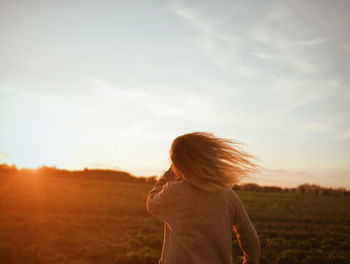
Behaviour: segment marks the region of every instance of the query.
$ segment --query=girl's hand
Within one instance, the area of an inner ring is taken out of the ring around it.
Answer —
[[[173,172],[171,168],[171,167],[163,174],[162,178],[164,178],[164,180],[170,181],[172,180],[176,180],[176,176]]]

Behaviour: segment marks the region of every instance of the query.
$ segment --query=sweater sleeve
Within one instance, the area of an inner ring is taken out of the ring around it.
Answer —
[[[244,207],[242,202],[238,196],[238,195],[234,193],[235,198],[235,205],[234,224],[233,228],[236,233],[239,244],[244,254],[243,264],[257,264],[260,256],[260,242],[256,230],[251,221]]]
[[[168,214],[170,210],[170,201],[172,197],[170,192],[171,186],[171,182],[176,178],[169,168],[169,170],[163,174],[155,184],[152,189],[147,196],[146,201],[146,208],[149,213],[164,220]]]

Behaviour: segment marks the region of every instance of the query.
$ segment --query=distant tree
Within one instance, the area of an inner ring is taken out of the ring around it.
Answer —
[[[147,182],[153,184],[155,184],[157,181],[157,176],[149,176],[151,177],[147,177]]]
[[[243,184],[241,187],[242,190],[249,191],[256,191],[261,190],[260,186],[258,184],[252,183],[245,183],[247,184]]]
[[[237,191],[241,189],[240,186],[241,185],[235,184],[234,185],[232,188],[233,190]]]
[[[147,182],[147,177],[143,176],[140,176],[136,178],[138,179],[138,180],[142,182]]]
[[[13,164],[14,165],[0,164],[0,175],[3,176],[7,175],[11,175],[18,172],[18,171],[17,167]]]

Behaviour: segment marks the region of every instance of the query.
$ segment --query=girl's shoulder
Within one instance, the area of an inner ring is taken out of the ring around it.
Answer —
[[[184,195],[191,195],[198,192],[202,192],[202,190],[201,190],[184,180],[174,180],[176,181],[171,181],[167,182],[166,187],[166,188],[169,192]]]
[[[188,187],[189,183],[185,182],[187,181],[181,180],[172,180],[174,181],[169,181],[165,184],[167,184],[169,189],[176,190],[180,190]]]

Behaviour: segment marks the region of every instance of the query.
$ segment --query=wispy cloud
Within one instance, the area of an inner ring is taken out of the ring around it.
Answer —
[[[126,87],[114,85],[106,81],[99,78],[92,78],[90,83],[98,89],[91,89],[90,92],[92,92],[94,96],[102,97],[108,101],[118,101],[128,99],[141,99],[147,100],[149,99],[149,95],[144,91],[142,91],[129,88],[131,87]]]
[[[304,126],[305,130],[316,133],[327,133],[329,136],[330,140],[337,141],[341,141],[350,140],[350,128],[340,128],[325,122],[319,121],[314,121],[312,122],[306,123]]]
[[[214,119],[215,115],[216,103],[211,100],[210,94],[205,93],[199,94],[195,91],[176,87],[171,87],[163,85],[148,85],[141,87],[124,87],[121,85],[108,82],[99,78],[94,78],[91,80],[92,86],[90,92],[93,98],[101,100],[102,108],[105,103],[116,105],[115,111],[123,111],[129,109],[124,118],[131,118],[132,116],[138,120],[138,116],[144,121],[152,118],[168,120],[172,118],[196,122],[207,122]],[[131,101],[134,108],[131,112],[130,107]],[[136,112],[140,115],[134,116],[131,114]]]
[[[319,37],[309,40],[311,39],[296,40],[296,35],[295,31],[298,25],[295,17],[294,17],[289,9],[283,6],[274,6],[266,16],[264,20],[248,33],[251,39],[256,42],[256,48],[255,56],[264,59],[274,60],[278,63],[282,63],[282,66],[286,67],[300,74],[314,74],[318,71],[318,67],[316,67],[315,62],[309,58],[309,55],[304,52],[304,46],[319,44],[326,41],[326,37]],[[273,56],[267,52],[273,52]],[[266,51],[260,47],[265,47]]]
[[[322,122],[310,122],[312,123],[308,123],[305,125],[305,129],[310,131],[317,132],[328,132],[334,129],[333,128],[333,127],[326,123]]]
[[[334,138],[334,140],[350,140],[350,128],[345,128],[347,129],[340,130],[337,132]]]
[[[338,80],[329,80],[320,78],[320,80],[291,78],[272,78],[267,90],[271,97],[270,102],[272,101],[274,105],[264,110],[264,115],[259,118],[256,122],[258,125],[269,124],[276,119],[286,118],[288,116],[294,111],[303,107],[319,103],[336,96],[344,89]]]
[[[318,37],[318,38],[302,40],[303,41],[296,42],[296,44],[303,46],[309,46],[311,47],[322,44],[330,40],[328,39],[330,38],[324,37]]]
[[[243,38],[237,35],[232,35],[218,29],[219,21],[215,19],[206,17],[197,10],[182,5],[181,7],[174,7],[173,12],[198,29],[197,44],[200,49],[207,58],[215,65],[225,70],[229,73],[252,78],[257,77],[253,68],[247,66],[243,63],[242,52],[242,47],[249,45]]]
[[[11,156],[11,154],[6,152],[0,152],[0,161],[4,161],[5,160],[9,157]]]
[[[349,170],[328,171],[312,170],[283,169],[279,169],[262,167],[260,173],[244,179],[244,182],[254,182],[263,185],[270,185],[290,187],[297,187],[297,186],[305,183],[316,184],[327,187],[331,186],[336,188],[339,187],[344,187],[349,188],[350,186],[349,181],[347,180],[350,174]]]
[[[200,17],[199,12],[184,6],[180,6],[182,7],[175,7],[173,10],[176,14],[183,18],[201,30],[201,31],[209,33],[213,33],[213,27],[215,23],[216,22],[212,21],[206,20]]]

